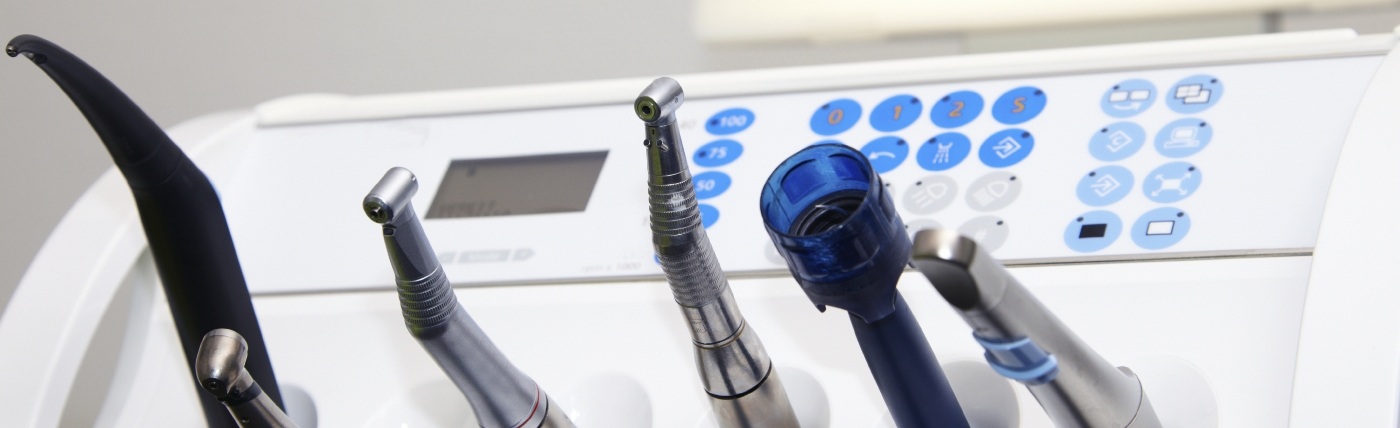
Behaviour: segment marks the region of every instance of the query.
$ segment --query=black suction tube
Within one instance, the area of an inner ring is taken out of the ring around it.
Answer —
[[[264,393],[282,407],[280,394],[219,198],[207,178],[174,143],[130,98],[92,67],[59,46],[34,35],[21,35],[11,40],[5,50],[10,57],[24,55],[45,72],[68,95],[96,131],[131,188],[147,238],[192,375],[203,334],[221,328],[241,332],[250,347],[245,369],[261,383]],[[197,392],[210,427],[235,427],[224,406],[207,394]],[[201,389],[198,381],[191,377],[194,388]]]

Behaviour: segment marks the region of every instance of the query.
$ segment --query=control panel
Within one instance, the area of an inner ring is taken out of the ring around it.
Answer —
[[[691,99],[678,113],[705,225],[725,269],[731,272],[781,272],[787,268],[765,237],[757,208],[761,183],[780,161],[808,144],[839,143],[861,149],[881,175],[910,231],[934,227],[957,228],[1009,263],[1269,253],[1296,254],[1312,248],[1334,165],[1354,111],[1380,57],[1342,57],[1198,67]],[[380,287],[393,284],[356,205],[379,172],[396,165],[414,170],[422,185],[416,204],[430,207],[424,223],[450,276],[464,283],[508,284],[660,276],[648,235],[642,134],[627,103],[511,112],[258,128],[244,150],[276,152],[276,156],[249,155],[250,163],[221,191],[254,293]],[[322,284],[272,274],[291,260],[324,272]],[[287,245],[288,233],[316,246]],[[297,210],[268,210],[269,206],[299,206]]]

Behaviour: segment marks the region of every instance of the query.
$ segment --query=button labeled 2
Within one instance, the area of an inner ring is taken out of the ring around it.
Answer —
[[[984,106],[983,98],[977,93],[972,91],[958,91],[945,96],[935,103],[931,109],[930,118],[935,125],[942,128],[957,128],[971,122],[979,116]]]

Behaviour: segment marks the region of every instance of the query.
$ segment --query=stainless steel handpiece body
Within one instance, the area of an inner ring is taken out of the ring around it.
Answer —
[[[679,84],[671,78],[662,77],[651,83],[636,99],[633,110],[645,124],[645,140],[648,162],[648,193],[654,249],[691,333],[699,374],[720,425],[726,427],[796,427],[797,420],[786,393],[758,336],[743,318],[703,227],[675,115],[684,100],[684,94]]]
[[[296,428],[297,426],[265,393],[245,368],[249,350],[246,340],[235,331],[221,328],[210,331],[203,336],[197,354],[195,364],[195,376],[200,385],[226,407],[238,426],[246,428]]]
[[[952,230],[931,229],[917,232],[913,242],[912,262],[974,330],[974,336],[987,350],[988,361],[999,373],[1025,384],[1057,427],[1116,427],[1153,428],[1161,425],[1136,375],[1126,368],[1113,366],[1078,337],[1023,286],[995,259],[973,241]]]
[[[505,357],[459,303],[414,211],[411,200],[417,189],[416,177],[407,169],[395,167],[389,170],[363,201],[364,210],[371,220],[382,225],[383,237],[395,275],[401,307],[407,328],[468,400],[481,426],[485,428],[508,427],[573,427],[565,412],[556,406],[531,378],[524,374]]]

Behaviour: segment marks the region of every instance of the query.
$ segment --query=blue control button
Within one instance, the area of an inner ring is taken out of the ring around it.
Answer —
[[[916,155],[916,160],[919,166],[928,171],[942,171],[950,169],[962,162],[971,153],[971,141],[961,133],[949,132],[934,136],[921,145]]]
[[[909,145],[902,138],[891,136],[885,136],[871,141],[861,148],[861,152],[868,158],[873,169],[878,173],[884,173],[892,170],[899,166],[907,157],[909,153]]]
[[[810,127],[815,133],[826,136],[838,134],[849,129],[859,121],[862,113],[861,107],[856,101],[849,99],[838,99],[823,105],[814,112],[810,120]]]
[[[1187,118],[1174,121],[1168,124],[1157,133],[1155,141],[1155,146],[1158,152],[1167,157],[1174,158],[1180,158],[1192,155],[1200,151],[1209,144],[1213,135],[1213,128],[1205,121],[1195,118]]]
[[[692,177],[692,181],[697,199],[702,200],[712,198],[721,194],[729,188],[732,182],[731,178],[727,174],[716,171],[703,172]]]
[[[1101,107],[1106,114],[1113,117],[1124,118],[1136,115],[1149,108],[1155,100],[1156,94],[1155,87],[1151,82],[1140,79],[1133,79],[1118,83],[1109,89],[1103,96],[1101,103]]]
[[[911,95],[897,95],[883,101],[872,110],[869,120],[872,127],[880,132],[892,132],[900,130],[910,125],[921,116],[923,107],[921,100]]]
[[[979,159],[988,166],[995,168],[1004,168],[1018,163],[1026,158],[1034,148],[1034,138],[1029,132],[1019,129],[1013,128],[995,133],[984,142],[979,149]]]
[[[1196,75],[1184,79],[1172,86],[1164,98],[1168,107],[1178,113],[1189,114],[1201,112],[1213,106],[1223,94],[1223,84],[1213,76],[1205,75]]]
[[[1122,229],[1122,223],[1119,217],[1112,212],[1099,210],[1085,213],[1070,222],[1064,232],[1064,239],[1067,246],[1077,252],[1086,253],[1095,252],[1108,247],[1120,236]]]
[[[930,112],[930,119],[937,126],[943,128],[955,128],[965,125],[978,117],[984,106],[984,100],[978,93],[971,91],[958,91],[945,96],[933,105]]]
[[[707,132],[716,135],[728,135],[740,132],[751,126],[755,118],[754,113],[750,110],[743,108],[732,108],[717,113],[710,117],[705,126]]]
[[[714,225],[718,220],[720,216],[719,210],[714,206],[707,204],[698,204],[698,209],[700,213],[702,225],[703,228],[707,229]]]
[[[1100,129],[1090,139],[1089,151],[1092,156],[1102,161],[1110,162],[1122,160],[1133,155],[1144,145],[1146,137],[1145,130],[1140,126],[1131,122],[1117,122]]]
[[[1135,244],[1144,249],[1155,250],[1167,248],[1179,242],[1189,231],[1191,224],[1190,217],[1183,211],[1170,207],[1165,207],[1152,210],[1146,213],[1135,222],[1132,229],[1132,238]]]
[[[1126,168],[1119,166],[1103,166],[1092,171],[1083,176],[1078,184],[1076,193],[1079,199],[1084,203],[1091,206],[1104,206],[1112,204],[1121,200],[1130,193],[1134,183],[1132,173]]]
[[[999,97],[991,109],[993,117],[999,122],[1010,125],[1024,123],[1036,117],[1045,107],[1047,99],[1046,94],[1038,88],[1027,86],[1013,89]]]
[[[743,146],[738,141],[725,139],[711,142],[704,145],[695,151],[693,157],[693,161],[697,166],[706,167],[717,167],[729,164],[742,155],[743,151]]]
[[[1173,162],[1160,166],[1144,177],[1143,191],[1147,198],[1157,203],[1171,203],[1179,201],[1195,193],[1201,184],[1203,174],[1193,165],[1186,162]]]

